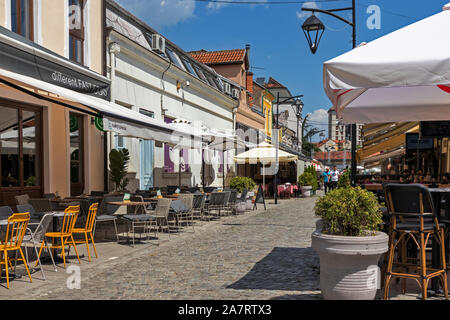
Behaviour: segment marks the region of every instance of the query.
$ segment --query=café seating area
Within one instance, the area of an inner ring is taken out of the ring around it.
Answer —
[[[86,246],[88,262],[100,256],[95,243],[96,226],[109,224],[108,231],[114,230],[114,239],[120,244],[135,246],[136,242],[145,239],[156,245],[160,244],[161,233],[167,234],[169,242],[174,233],[187,232],[195,233],[195,225],[197,220],[208,221],[215,220],[227,215],[235,215],[250,210],[248,204],[252,202],[252,195],[246,190],[239,194],[236,190],[212,188],[206,188],[201,192],[199,188],[176,188],[170,187],[146,190],[138,190],[133,194],[111,194],[101,191],[94,191],[89,195],[61,198],[54,194],[45,194],[42,198],[34,199],[27,195],[15,196],[16,207],[0,207],[0,277],[5,274],[7,281],[6,288],[10,289],[10,280],[14,279],[16,268],[22,267],[26,269],[30,282],[33,281],[30,271],[39,267],[43,280],[45,280],[45,273],[42,267],[42,260],[44,256],[50,259],[55,271],[60,267],[67,268],[67,259],[72,249],[75,253],[76,261],[81,264],[78,246]],[[118,224],[126,227],[126,232],[119,232]]]

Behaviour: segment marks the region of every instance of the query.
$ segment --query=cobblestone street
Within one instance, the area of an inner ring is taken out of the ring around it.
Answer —
[[[223,217],[219,220],[208,222],[197,222],[195,226],[195,234],[189,226],[178,234],[174,234],[168,242],[168,234],[163,234],[160,246],[156,246],[154,241],[145,241],[138,243],[133,247],[125,244],[109,243],[99,243],[97,247],[100,257],[89,263],[86,256],[82,258],[81,271],[81,289],[68,290],[66,283],[69,276],[62,267],[55,274],[50,263],[44,266],[48,280],[43,281],[40,271],[34,272],[32,285],[26,277],[12,281],[10,292],[5,288],[0,288],[0,298],[5,299],[252,299],[320,299],[319,280],[319,259],[310,245],[311,234],[315,228],[315,219],[313,215],[315,197],[308,199],[282,200],[278,206],[269,203],[267,211],[259,210],[236,216]],[[79,251],[86,255],[85,246],[78,245]],[[73,266],[78,266],[76,260],[72,259]]]

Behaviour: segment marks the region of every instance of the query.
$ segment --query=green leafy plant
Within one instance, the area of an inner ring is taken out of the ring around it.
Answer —
[[[129,160],[130,160],[129,151],[126,149],[122,149],[120,150],[112,149],[109,155],[110,164],[109,165],[111,179],[115,184],[115,191],[125,191],[130,179],[126,178]]]
[[[313,184],[310,186],[312,186],[312,190],[315,191],[319,189],[319,185],[317,179],[317,172],[314,166],[310,166],[305,169],[305,172],[308,172],[315,178]]]
[[[339,188],[346,188],[351,186],[350,179],[350,171],[348,170],[346,170],[339,178],[337,186]]]
[[[381,207],[374,194],[366,190],[359,188],[348,187],[334,190],[331,191],[317,201],[314,209],[316,216],[321,218],[323,223],[322,233],[344,236],[363,236],[372,235],[375,231],[379,230],[379,226],[382,222],[382,218]]]
[[[317,183],[316,178],[309,172],[304,172],[303,174],[299,176],[299,180],[298,181],[300,186],[310,186],[314,188],[314,183]]]
[[[247,191],[252,191],[256,185],[255,181],[253,179],[246,177],[242,177],[239,176],[232,178],[230,182],[230,187],[231,189],[235,189],[240,193],[245,189],[249,190]]]

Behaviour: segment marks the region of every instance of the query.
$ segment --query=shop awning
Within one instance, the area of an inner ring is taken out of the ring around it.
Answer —
[[[407,26],[346,53],[324,63],[324,87],[338,114],[347,123],[366,123],[412,121],[450,120],[450,43],[447,39],[445,31],[450,29],[450,4],[447,4],[442,12]]]
[[[103,119],[103,129],[106,131],[114,132],[120,135],[158,141],[174,145],[179,145],[185,147],[191,147],[194,141],[201,141],[201,137],[195,136],[193,133],[181,128],[177,128],[170,124],[159,121],[132,110],[102,99],[94,97],[55,85],[36,79],[2,69],[0,69],[0,83],[4,84],[31,95],[37,98],[53,102]]]
[[[366,158],[361,161],[364,164],[371,164],[369,163],[377,162],[384,159],[400,157],[404,155],[405,153],[405,149],[403,148],[401,148],[394,151],[380,154],[378,155]]]

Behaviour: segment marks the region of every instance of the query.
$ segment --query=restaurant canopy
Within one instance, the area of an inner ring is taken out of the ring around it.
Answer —
[[[192,147],[192,140],[202,140],[190,131],[167,124],[127,108],[99,98],[94,97],[65,88],[27,76],[5,70],[0,68],[0,82],[37,98],[61,104],[85,113],[102,118],[103,122],[103,130],[113,132],[123,136],[133,137],[158,141],[165,143],[187,147]]]
[[[266,142],[263,142],[256,147],[246,152],[240,154],[234,157],[235,161],[238,163],[267,163],[276,162],[276,148],[272,145]],[[278,149],[278,162],[283,163],[290,162],[298,160],[298,156],[292,154]]]
[[[445,35],[450,28],[450,4],[446,4],[442,12],[407,26],[366,44],[360,46],[344,54],[324,63],[324,88],[339,116],[347,123],[369,123],[386,122],[450,120],[450,44]]]

